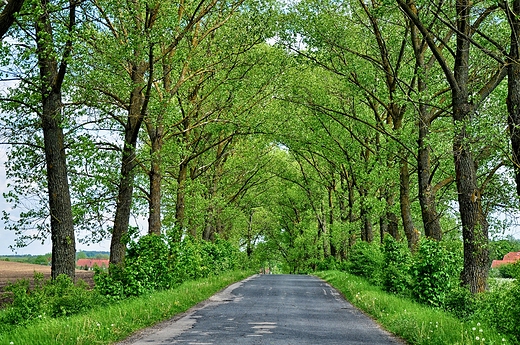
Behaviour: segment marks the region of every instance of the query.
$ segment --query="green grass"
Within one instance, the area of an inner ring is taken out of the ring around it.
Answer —
[[[404,298],[387,293],[376,287],[371,285],[364,279],[344,272],[334,271],[328,271],[315,274],[328,282],[343,294],[350,302],[370,315],[387,330],[403,339],[409,344],[439,345],[444,344],[448,345],[501,344],[514,344],[493,329],[478,322],[463,322],[450,314],[438,309],[433,309]]]
[[[137,298],[130,299],[101,308],[97,308],[83,314],[70,317],[53,319],[47,318],[33,322],[25,327],[16,327],[12,331],[0,334],[0,345],[19,345],[23,344],[40,345],[54,345],[109,344],[123,339],[138,330],[155,324],[187,310],[196,304],[208,298],[220,290],[233,283],[241,280],[249,276],[250,272],[229,272],[216,276],[191,282],[187,282],[172,290],[161,291]]]

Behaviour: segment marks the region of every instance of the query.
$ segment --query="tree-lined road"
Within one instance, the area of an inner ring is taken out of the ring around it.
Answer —
[[[373,321],[344,300],[338,292],[325,282],[315,277],[299,275],[258,275],[234,285],[214,296],[202,307],[193,309],[180,319],[162,324],[120,344],[121,345],[179,344],[218,345],[241,344],[327,345],[331,344],[366,345],[386,345],[402,343],[383,330]]]

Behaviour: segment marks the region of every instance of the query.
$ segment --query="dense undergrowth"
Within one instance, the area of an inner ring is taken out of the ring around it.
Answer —
[[[223,272],[221,275],[185,282],[172,289],[157,291],[111,303],[104,306],[98,306],[77,314],[65,317],[52,318],[46,315],[30,322],[23,327],[13,327],[0,333],[0,344],[25,345],[77,345],[110,344],[123,339],[136,331],[170,318],[185,311],[196,304],[208,298],[218,291],[233,283],[242,280],[251,274],[246,271]]]
[[[34,281],[22,280],[8,285],[5,289],[13,302],[0,312],[0,334],[8,333],[21,326],[27,326],[44,319],[61,318],[84,313],[96,308],[110,308],[114,303],[132,298],[178,287],[184,282],[216,276],[243,268],[239,265],[241,253],[227,241],[218,239],[213,242],[197,242],[188,237],[181,242],[175,242],[164,236],[149,235],[129,244],[124,266],[110,268],[110,272],[101,270],[96,271],[94,278],[95,286],[92,290],[87,284],[81,281],[75,284],[65,274],[52,281],[44,281],[43,275],[35,273]]]
[[[349,301],[373,317],[388,330],[403,339],[409,344],[428,345],[518,344],[514,337],[502,334],[480,317],[462,320],[439,308],[433,308],[404,297],[383,291],[380,287],[373,285],[364,278],[340,271],[324,271],[316,274],[326,280],[343,294]]]
[[[387,235],[382,245],[359,242],[354,245],[350,254],[349,261],[341,263],[330,262],[327,268],[344,272],[324,275],[353,302],[382,321],[389,330],[398,334],[413,344],[520,344],[520,279],[505,281],[491,279],[488,291],[475,295],[465,288],[460,286],[460,274],[462,267],[462,258],[456,254],[461,252],[455,248],[450,248],[448,244],[425,239],[421,240],[417,251],[413,254],[402,244]],[[507,272],[517,278],[517,267],[507,267]],[[433,338],[427,332],[431,332],[440,335]],[[417,314],[411,314],[411,308],[417,310]],[[481,333],[495,334],[493,336],[487,335]]]

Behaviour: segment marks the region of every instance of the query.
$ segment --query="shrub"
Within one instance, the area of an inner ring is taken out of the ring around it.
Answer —
[[[44,281],[42,273],[35,273],[34,280],[34,286],[31,288],[30,280],[20,280],[7,286],[4,290],[11,294],[12,302],[7,308],[0,313],[0,326],[0,332],[14,325],[26,325],[36,318],[51,316],[49,317],[69,316],[89,309],[95,306],[105,304],[106,300],[104,297],[90,290],[88,285],[84,282],[80,281],[75,285],[67,275],[60,275],[54,280],[50,280]]]
[[[446,250],[439,242],[429,239],[421,239],[418,250],[413,259],[411,270],[413,285],[412,291],[415,299],[420,302],[432,306],[439,307],[443,305],[448,294],[457,283],[459,270],[455,254]]]
[[[383,287],[386,291],[402,295],[407,295],[411,284],[411,280],[409,272],[410,268],[410,259],[411,259],[409,250],[405,244],[397,242],[392,236],[388,235],[384,237],[383,244],[383,254],[384,262],[383,260],[382,281]]]
[[[520,281],[517,280],[510,284],[503,284],[490,290],[482,295],[476,312],[474,318],[479,321],[484,322],[493,326],[502,333],[516,338],[516,344],[520,344],[520,304],[517,302],[520,301]]]
[[[478,300],[476,296],[470,292],[468,288],[460,286],[455,286],[446,295],[444,303],[444,309],[449,312],[453,314],[457,317],[462,320],[469,320],[473,315],[476,311],[478,307]]]
[[[238,250],[227,241],[216,238],[215,242],[197,241],[188,235],[179,242],[168,236],[147,235],[142,237],[136,242],[130,242],[124,265],[115,267],[111,266],[108,273],[97,269],[94,278],[96,285],[96,290],[112,299],[120,299],[130,296],[138,296],[151,291],[167,289],[188,280],[199,279],[238,268],[239,256]]]
[[[498,271],[499,271],[502,278],[509,278],[520,279],[520,262],[515,263],[503,265],[498,267]]]
[[[109,273],[97,268],[94,278],[96,285],[96,290],[102,294],[109,296],[113,299],[119,299],[131,296],[138,296],[150,291],[165,289],[171,287],[173,283],[173,279],[170,256],[170,251],[166,240],[163,236],[151,235],[142,236],[137,242],[131,242],[128,249],[124,266],[110,266]]]
[[[382,279],[382,270],[384,257],[378,245],[374,243],[370,243],[362,241],[357,241],[352,247],[347,267],[349,272],[353,274],[367,278],[372,283],[376,285],[381,285]]]

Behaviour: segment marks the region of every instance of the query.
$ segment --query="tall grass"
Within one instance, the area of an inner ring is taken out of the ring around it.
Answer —
[[[448,345],[515,344],[493,329],[479,322],[463,322],[450,314],[438,309],[434,309],[395,295],[384,292],[379,288],[372,285],[362,278],[344,272],[334,271],[327,271],[315,274],[328,282],[343,294],[350,302],[376,319],[384,328],[403,339],[410,344],[427,345],[439,345],[444,344]]]
[[[136,298],[129,299],[103,307],[97,308],[83,314],[55,319],[45,318],[31,323],[25,327],[18,327],[9,332],[0,333],[0,344],[21,345],[25,344],[29,345],[74,345],[109,344],[123,339],[136,331],[172,317],[187,310],[196,304],[208,298],[216,292],[233,283],[241,280],[249,276],[250,272],[237,271],[225,273],[221,275],[184,283],[175,289],[156,292]]]

